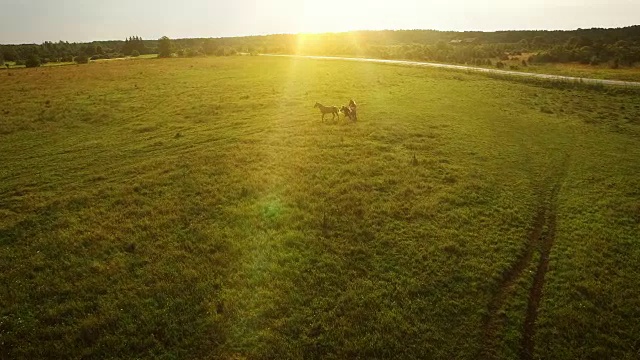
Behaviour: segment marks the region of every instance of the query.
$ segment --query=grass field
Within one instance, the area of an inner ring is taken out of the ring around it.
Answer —
[[[144,54],[146,55],[141,55],[137,57],[127,57],[107,59],[90,60],[90,62],[101,62],[119,60],[131,60],[148,59],[157,58],[157,54]],[[50,62],[40,65],[43,67],[53,67],[62,66],[79,65],[74,62]],[[0,67],[0,71],[5,70],[16,69],[20,69],[25,68],[25,65],[18,65],[14,62],[5,62],[5,67]],[[6,65],[10,65],[7,68]]]
[[[517,61],[505,61],[505,63],[519,66],[518,71],[532,72],[545,74],[600,79],[631,81],[640,81],[640,67],[623,67],[616,69],[612,69],[606,64],[598,66],[593,66],[576,63],[560,64],[562,63],[542,64],[535,64],[525,67],[521,66]]]
[[[349,358],[514,358],[636,359],[640,352],[640,282],[640,104],[637,92],[609,89],[555,89],[442,70],[347,62],[257,57],[209,58],[98,62],[89,65],[0,71],[0,346],[0,358],[222,358],[226,359]],[[313,103],[345,105],[351,97],[359,103],[359,121],[322,120]]]
[[[0,70],[21,69],[25,68],[25,65],[16,65],[15,62],[5,62],[5,66],[4,67],[0,67]],[[50,62],[42,65],[40,66],[45,67],[53,67],[60,66],[77,65],[73,62]],[[7,72],[1,72],[4,76]],[[7,68],[6,65],[10,65]]]

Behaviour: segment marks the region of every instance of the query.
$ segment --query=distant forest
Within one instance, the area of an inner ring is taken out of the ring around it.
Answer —
[[[606,29],[597,28],[566,31],[509,31],[487,32],[457,32],[426,30],[370,31],[300,35],[287,34],[243,37],[182,39],[171,40],[171,56],[224,56],[239,53],[259,53],[360,56],[387,59],[405,59],[479,65],[500,65],[500,61],[516,58],[522,59],[523,65],[530,63],[557,63],[576,62],[593,65],[608,64],[614,68],[620,66],[633,66],[640,62],[640,24],[631,27]],[[66,62],[89,59],[105,59],[159,53],[160,40],[147,40],[134,36],[122,41],[104,41],[88,43],[46,42],[42,44],[0,45],[0,61],[14,62],[18,64],[55,62]]]

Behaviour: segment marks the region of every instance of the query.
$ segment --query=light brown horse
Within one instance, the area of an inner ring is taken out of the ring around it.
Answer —
[[[338,112],[338,108],[335,106],[324,106],[316,101],[314,108],[319,108],[321,112],[322,116],[322,120],[324,121],[324,116],[329,113],[333,114],[332,120],[335,119],[335,116],[339,116]]]

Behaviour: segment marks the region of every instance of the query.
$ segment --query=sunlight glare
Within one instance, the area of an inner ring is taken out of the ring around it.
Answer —
[[[430,28],[437,23],[456,18],[458,21],[465,16],[465,12],[481,9],[481,4],[469,0],[431,1],[405,0],[397,3],[386,1],[375,0],[371,1],[361,0],[344,1],[340,0],[305,0],[301,2],[294,0],[287,0],[292,4],[291,9],[297,8],[302,13],[298,15],[298,32],[307,33],[339,32],[357,30],[391,29],[398,28],[401,23],[405,24],[404,28],[411,28],[410,23],[415,23],[416,28]]]

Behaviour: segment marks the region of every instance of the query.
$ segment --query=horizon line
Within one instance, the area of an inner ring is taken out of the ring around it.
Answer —
[[[407,28],[389,29],[360,29],[341,31],[313,32],[296,32],[274,33],[265,33],[243,34],[216,36],[174,37],[170,37],[171,40],[202,39],[226,39],[252,37],[281,36],[313,35],[334,34],[342,34],[358,32],[373,32],[396,31],[430,31],[448,33],[487,33],[510,32],[567,32],[585,30],[609,30],[629,28],[640,26],[640,24],[629,25],[613,27],[597,27],[597,26],[585,28],[581,27],[568,29],[508,29],[486,30],[443,30],[423,28],[415,28],[411,29]],[[21,43],[13,42],[0,42],[0,45],[40,45],[46,42],[53,42],[51,43],[64,42],[81,44],[88,43],[125,41],[126,39],[105,39],[84,41],[52,40],[43,40],[40,42],[26,42]],[[164,36],[146,38],[134,34],[133,36],[139,36],[145,41],[154,41],[159,39]]]

